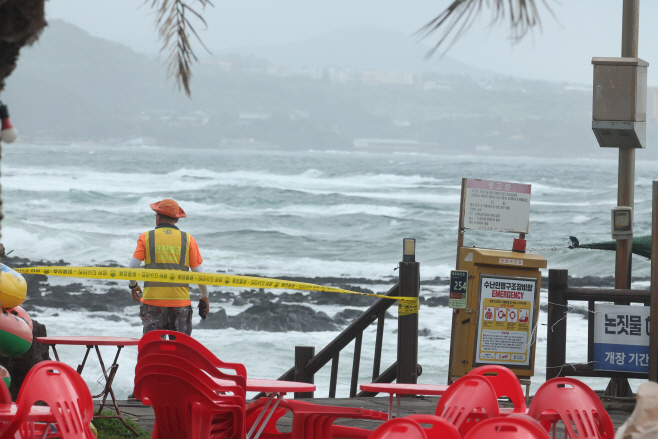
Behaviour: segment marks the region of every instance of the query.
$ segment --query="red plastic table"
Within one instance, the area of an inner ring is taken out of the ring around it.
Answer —
[[[96,418],[118,418],[128,428],[135,434],[139,435],[135,430],[126,423],[122,416],[113,392],[112,385],[116,372],[119,366],[117,362],[122,348],[125,346],[137,346],[141,340],[137,338],[104,336],[50,336],[46,337],[37,337],[35,342],[50,345],[57,361],[60,361],[56,348],[56,344],[69,345],[86,346],[87,349],[82,362],[77,368],[77,372],[81,375],[86,363],[90,350],[94,348],[96,352],[106,383],[102,392],[97,395],[92,395],[92,398],[103,398],[97,413],[93,416]],[[117,347],[117,352],[113,362],[109,369],[106,369],[98,346],[113,346]],[[116,416],[99,416],[106,402],[108,395],[111,397],[116,412]]]
[[[392,415],[393,394],[397,395],[397,416],[400,417],[400,395],[432,395],[434,396],[441,395],[448,389],[448,385],[407,384],[400,383],[371,383],[360,385],[360,389],[367,392],[384,393],[389,393],[389,397],[388,418],[391,419]]]
[[[291,392],[312,392],[316,390],[315,385],[311,384],[296,382],[262,379],[247,378],[246,385],[246,390],[267,393],[269,397],[258,417],[252,426],[246,437],[248,439],[258,439],[262,431],[286,393]],[[268,410],[273,400],[275,404]],[[260,421],[265,418],[262,423]],[[258,430],[254,433],[258,427]]]

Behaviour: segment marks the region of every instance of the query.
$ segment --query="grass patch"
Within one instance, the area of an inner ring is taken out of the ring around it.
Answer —
[[[94,418],[93,423],[98,432],[98,439],[150,439],[152,434],[143,429],[133,421],[124,417],[127,423],[139,433],[139,437],[138,438],[117,418],[95,419]],[[115,415],[116,413],[112,411],[103,411],[100,415]]]

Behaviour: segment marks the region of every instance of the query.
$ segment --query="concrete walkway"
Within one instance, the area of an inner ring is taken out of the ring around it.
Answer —
[[[305,399],[304,401],[327,405],[335,405],[347,407],[361,407],[367,409],[387,412],[389,397],[342,398],[335,399],[323,398]],[[125,416],[131,418],[146,431],[152,431],[154,420],[154,415],[152,407],[143,405],[136,401],[119,401],[120,409]],[[630,415],[635,405],[635,398],[611,398],[603,396],[601,398],[617,430],[623,424]],[[401,399],[400,415],[405,416],[413,414],[434,414],[439,397],[406,397]],[[353,419],[336,420],[336,424],[345,425],[369,429],[375,429],[381,422]],[[291,428],[291,416],[284,416],[278,424],[280,432],[289,432]],[[394,401],[393,410],[393,415],[396,416],[396,404]],[[500,406],[506,406],[502,402]]]

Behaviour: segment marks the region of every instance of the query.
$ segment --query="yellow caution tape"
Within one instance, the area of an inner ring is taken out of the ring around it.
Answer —
[[[15,271],[25,274],[37,274],[66,277],[97,279],[151,281],[155,282],[197,284],[231,287],[250,287],[268,289],[289,289],[350,294],[398,300],[399,304],[398,311],[400,316],[417,313],[420,307],[418,298],[395,296],[390,296],[359,292],[301,282],[248,276],[193,272],[186,272],[175,270],[114,268],[106,267],[52,267],[36,267],[16,268]]]
[[[404,316],[419,313],[420,305],[417,299],[415,300],[400,300],[398,304],[398,316]]]

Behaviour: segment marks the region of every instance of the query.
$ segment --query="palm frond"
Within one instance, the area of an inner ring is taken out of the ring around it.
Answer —
[[[150,3],[152,9],[156,10],[156,25],[162,44],[161,53],[165,53],[168,73],[168,77],[174,77],[178,88],[183,88],[187,96],[191,96],[190,81],[192,75],[191,65],[198,60],[191,45],[190,34],[194,36],[204,48],[208,50],[195,29],[189,17],[198,20],[205,26],[206,22],[200,12],[190,6],[189,1],[181,0],[145,0],[145,3]],[[200,4],[202,11],[208,6],[213,6],[211,0],[191,0]]]
[[[423,39],[438,31],[442,31],[440,38],[428,54],[428,58],[452,36],[450,44],[455,42],[470,28],[484,7],[491,9],[491,25],[508,18],[510,26],[510,38],[515,42],[520,41],[533,27],[538,26],[541,30],[541,20],[537,5],[539,1],[545,6],[549,13],[555,17],[546,0],[453,0],[445,10],[416,32],[419,39]]]

